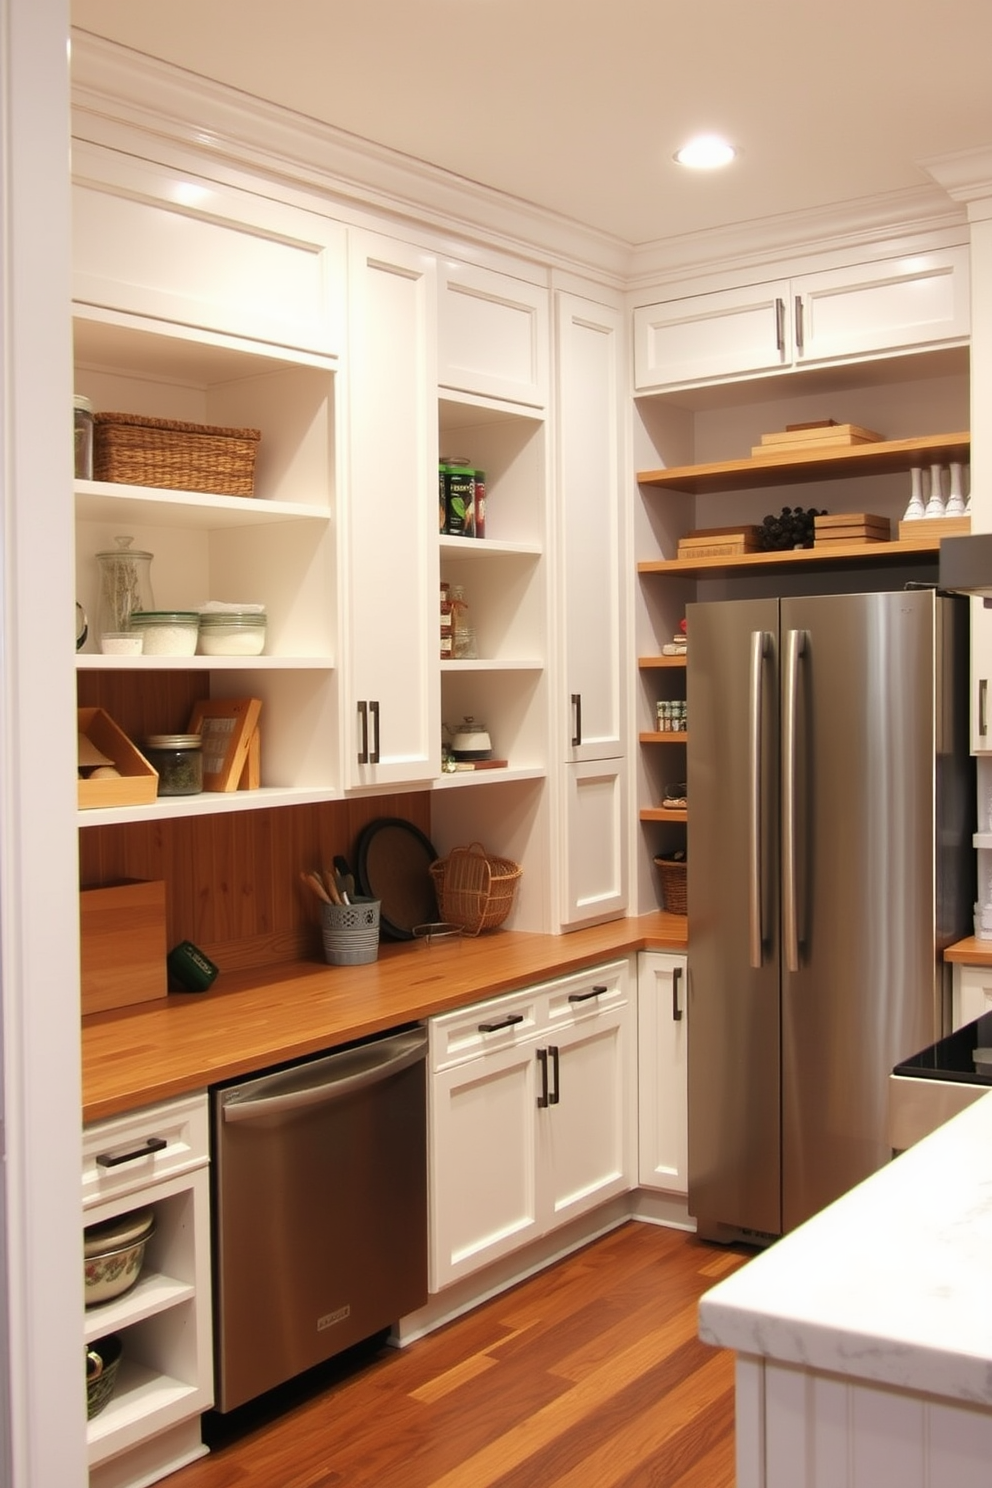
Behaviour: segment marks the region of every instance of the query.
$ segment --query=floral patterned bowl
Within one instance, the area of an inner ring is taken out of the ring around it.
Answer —
[[[85,1231],[84,1244],[85,1303],[88,1308],[121,1295],[136,1283],[143,1265],[146,1245],[153,1232],[154,1218],[152,1210],[143,1210],[90,1227]]]

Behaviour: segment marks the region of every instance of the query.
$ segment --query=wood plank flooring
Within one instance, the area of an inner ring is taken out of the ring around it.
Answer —
[[[748,1258],[747,1249],[712,1246],[680,1231],[631,1222],[403,1351],[376,1341],[233,1413],[205,1418],[212,1454],[168,1478],[169,1488],[240,1488],[264,1484],[287,1488],[631,1488],[734,1488],[733,1355],[701,1344],[696,1336],[697,1297]]]

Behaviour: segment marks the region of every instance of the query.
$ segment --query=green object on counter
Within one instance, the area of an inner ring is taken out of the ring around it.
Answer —
[[[167,960],[168,969],[173,979],[186,991],[198,992],[208,990],[218,975],[218,968],[191,942],[187,940],[181,942],[168,953]]]

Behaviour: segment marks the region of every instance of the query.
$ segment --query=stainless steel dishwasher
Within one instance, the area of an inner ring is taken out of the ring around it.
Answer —
[[[427,1294],[426,1030],[415,1026],[211,1090],[214,1217],[214,1303],[217,1410],[228,1411],[385,1328],[425,1303]]]

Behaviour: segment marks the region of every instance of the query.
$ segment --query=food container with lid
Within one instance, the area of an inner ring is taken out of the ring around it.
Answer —
[[[202,738],[198,734],[165,734],[148,736],[145,742],[145,755],[158,773],[157,795],[163,796],[191,795],[203,791]]]
[[[199,616],[197,612],[176,612],[143,610],[133,612],[130,617],[130,629],[139,632],[143,638],[143,655],[155,655],[193,656],[196,651],[199,628]]]
[[[93,479],[93,442],[94,420],[92,403],[86,396],[76,394],[74,398],[74,474],[77,479]]]
[[[150,1209],[142,1209],[87,1227],[84,1232],[84,1259],[85,1303],[87,1307],[105,1302],[126,1292],[137,1282],[143,1265],[145,1248],[154,1228],[154,1212]]]
[[[257,610],[202,610],[199,619],[199,654],[214,656],[259,656],[265,648],[267,620],[266,612]]]

